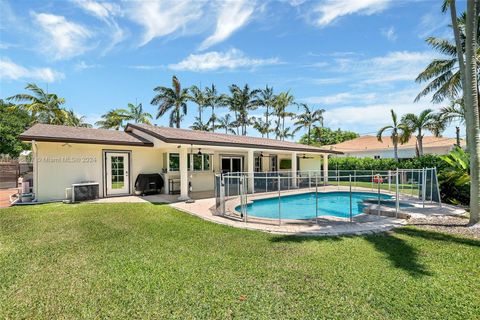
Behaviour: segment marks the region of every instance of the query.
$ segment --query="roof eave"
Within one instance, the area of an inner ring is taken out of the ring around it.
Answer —
[[[88,139],[66,138],[49,137],[35,136],[25,135],[21,134],[23,135],[19,135],[19,140],[26,142],[29,142],[33,140],[41,142],[48,142],[67,143],[90,144],[116,145],[127,146],[153,147],[153,143],[148,142],[142,143],[144,142],[134,142],[118,141],[102,140]]]

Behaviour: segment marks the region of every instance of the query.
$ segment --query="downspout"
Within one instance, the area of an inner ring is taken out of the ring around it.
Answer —
[[[33,201],[37,203],[38,187],[38,145],[37,145],[35,140],[32,140],[31,144],[32,144],[33,159],[34,163],[33,164],[33,183],[34,193],[34,197]]]

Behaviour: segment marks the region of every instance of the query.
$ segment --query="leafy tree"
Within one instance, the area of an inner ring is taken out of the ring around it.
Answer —
[[[285,119],[288,117],[295,118],[295,113],[287,111],[287,106],[294,104],[294,97],[289,92],[282,92],[275,96],[274,103],[274,113],[277,118],[275,121],[276,125],[275,131],[276,133],[276,139],[285,140],[286,134],[290,129],[285,129]]]
[[[35,84],[30,83],[24,88],[32,93],[30,94],[27,93],[23,94],[18,94],[7,98],[7,101],[20,102],[15,106],[30,112],[33,123],[58,124],[64,124],[67,116],[64,109],[61,106],[65,103],[65,99],[59,97],[55,94],[46,92]]]
[[[229,87],[231,95],[227,100],[231,111],[233,111],[235,115],[235,122],[237,129],[237,134],[247,135],[247,127],[251,121],[248,115],[248,111],[254,110],[258,107],[259,103],[257,99],[258,89],[251,90],[248,84],[245,84],[243,88],[238,87],[238,86],[234,84]]]
[[[319,109],[314,111],[310,109],[308,105],[302,102],[299,106],[303,107],[303,112],[297,116],[297,120],[294,124],[296,127],[294,132],[295,132],[303,128],[307,128],[307,145],[311,145],[310,135],[311,137],[311,129],[316,123],[320,123],[320,127],[323,127],[323,113],[326,111],[323,109]]]
[[[226,95],[221,94],[219,95],[217,91],[216,87],[213,83],[210,87],[205,87],[206,106],[211,108],[211,116],[208,122],[209,122],[211,126],[210,129],[213,133],[217,127],[216,124],[217,119],[217,115],[215,113],[215,109],[221,107],[225,106],[228,102],[229,100]]]
[[[426,109],[421,112],[418,116],[412,113],[405,114],[402,118],[402,123],[408,126],[408,133],[412,133],[418,131],[416,136],[418,151],[418,155],[421,156],[423,155],[423,143],[424,131],[428,130],[436,133],[436,136],[439,136],[438,127],[439,129],[438,122],[443,120],[437,118],[434,113],[432,109]]]
[[[382,137],[385,132],[386,131],[390,130],[391,132],[390,138],[393,144],[394,148],[394,158],[398,163],[398,144],[402,144],[407,142],[410,137],[410,133],[409,128],[406,124],[399,121],[396,113],[391,109],[392,124],[384,127],[380,129],[377,133],[377,137],[378,141],[382,142]]]
[[[477,64],[478,54],[478,21],[479,17],[478,10],[478,0],[472,0],[467,2],[467,10],[465,15],[464,38],[460,37],[462,28],[459,27],[456,9],[456,4],[455,0],[445,0],[442,8],[444,12],[450,7],[451,18],[454,35],[456,52],[462,88],[463,98],[465,105],[465,115],[468,146],[470,154],[470,174],[471,178],[470,193],[470,225],[477,224],[480,220],[480,184],[479,186],[480,162],[479,156],[480,150],[480,115],[478,103],[478,68]]]
[[[461,124],[465,124],[465,116],[466,116],[464,103],[462,99],[457,99],[450,101],[449,105],[440,109],[439,113],[447,123],[447,124],[451,124],[452,122],[456,121]]]
[[[31,122],[31,117],[27,111],[20,108],[15,108],[11,103],[7,103],[0,99],[0,154],[7,154],[13,157],[18,157],[21,151],[30,149],[30,145],[22,142],[17,137],[28,128]]]
[[[161,117],[170,111],[169,122],[170,127],[180,128],[180,125],[183,118],[187,113],[187,102],[190,98],[188,93],[188,89],[182,89],[180,82],[176,76],[172,76],[172,88],[165,87],[161,86],[154,88],[154,91],[158,93],[154,97],[151,102],[152,105],[158,105],[158,112],[156,117],[157,119]]]
[[[196,117],[196,122],[190,127],[195,130],[208,131],[209,129],[208,125],[203,123],[202,118],[202,114],[204,109],[207,105],[207,99],[206,95],[201,89],[194,85],[190,87],[190,93],[189,100],[197,104],[198,108],[198,117]]]
[[[253,128],[255,129],[261,134],[262,138],[266,136],[264,135],[268,135],[269,129],[270,131],[269,124],[265,122],[264,122],[262,118],[259,117],[259,118],[252,117]]]
[[[128,112],[126,109],[114,109],[109,111],[101,116],[102,120],[96,122],[95,125],[103,129],[112,129],[119,130],[124,127],[124,121],[126,121]]]
[[[232,133],[230,134],[234,134],[236,133],[234,129],[234,124],[231,120],[231,115],[227,113],[224,117],[220,118],[219,121],[218,125],[216,125],[216,128],[225,130],[225,134]]]
[[[470,188],[471,180],[469,172],[470,164],[470,156],[462,148],[457,146],[447,155],[440,156],[440,159],[445,162],[446,166],[440,171],[438,176],[439,180],[441,196],[443,200],[450,203],[468,205],[470,198],[469,192]]]
[[[73,109],[63,111],[66,113],[65,121],[64,125],[68,126],[79,127],[91,128],[93,126],[90,124],[85,122],[86,119],[85,116],[80,116],[76,114],[73,110]]]
[[[152,119],[152,115],[150,113],[143,111],[143,108],[142,103],[135,105],[131,103],[128,103],[128,109],[125,114],[125,119],[130,121],[134,121],[134,123],[138,123],[151,124],[150,120]],[[123,111],[125,109],[119,109]]]
[[[271,131],[270,127],[271,121],[269,118],[270,114],[270,110],[274,108],[275,101],[275,97],[273,93],[273,88],[267,85],[264,89],[259,92],[259,96],[258,101],[259,101],[259,105],[265,108],[265,114],[264,112],[265,119],[264,123],[266,127],[265,130],[263,130],[266,134],[267,138],[269,138],[269,134]]]
[[[457,99],[462,92],[462,83],[460,66],[464,64],[465,42],[466,36],[465,31],[466,15],[463,14],[459,17],[456,16],[455,4],[453,4],[453,10],[451,10],[452,28],[455,34],[455,41],[433,37],[428,37],[426,41],[428,45],[442,54],[447,56],[447,58],[439,58],[435,59],[417,76],[416,81],[420,83],[428,82],[424,89],[418,95],[415,100],[416,101],[423,97],[433,93],[432,101],[437,103],[449,99]],[[442,9],[445,13],[449,8],[451,2],[456,2],[453,0],[446,0]],[[461,48],[461,55],[457,55],[457,48]],[[480,51],[477,51],[477,59],[480,59]]]
[[[308,144],[308,141],[313,144],[319,146],[335,144],[354,139],[360,136],[356,133],[351,131],[343,131],[339,129],[333,130],[329,128],[321,127],[314,127],[311,131],[310,136],[308,136],[308,133],[304,134],[300,139],[299,142],[303,144]]]

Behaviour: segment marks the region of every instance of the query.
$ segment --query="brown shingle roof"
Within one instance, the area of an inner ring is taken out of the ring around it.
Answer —
[[[352,152],[370,151],[377,150],[393,150],[393,145],[391,139],[388,137],[384,137],[380,143],[376,137],[376,136],[365,135],[352,140],[347,141],[337,144],[323,146],[326,148],[333,150],[341,151],[345,153]],[[434,147],[441,147],[452,146],[456,143],[456,139],[452,138],[425,136],[423,139],[423,148]],[[398,146],[399,149],[407,149],[416,147],[416,138],[412,137],[407,143]],[[460,141],[464,146],[464,140]]]
[[[30,128],[19,136],[20,140],[25,141],[30,141],[32,140],[48,142],[65,142],[91,144],[122,145],[135,146],[152,146],[154,144],[134,134],[122,131],[101,129],[86,128],[57,125],[36,124]]]
[[[203,145],[226,146],[249,147],[263,149],[277,149],[293,151],[308,152],[343,153],[338,151],[332,151],[325,148],[321,148],[285,141],[254,137],[208,132],[157,126],[142,124],[128,124],[125,130],[136,129],[155,137],[167,143],[190,144]]]

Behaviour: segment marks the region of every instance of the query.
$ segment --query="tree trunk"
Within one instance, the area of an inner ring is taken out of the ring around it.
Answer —
[[[310,145],[310,140],[311,128],[312,127],[308,126],[308,137],[307,144]]]
[[[266,131],[267,139],[269,138],[269,124],[268,120],[269,112],[269,108],[267,104],[266,117],[266,127],[267,133]]]
[[[398,160],[398,143],[397,141],[393,141],[394,151],[394,157],[396,162],[398,162],[399,158]]]
[[[424,152],[423,154],[423,137],[420,130],[419,131],[417,138],[416,136],[418,144],[419,154],[420,157],[423,156]]]
[[[476,0],[469,0],[467,3],[466,24],[465,28],[466,32],[465,49],[465,84],[464,91],[467,126],[467,135],[469,139],[470,157],[470,174],[471,178],[470,199],[470,224],[472,225],[479,222],[480,194],[479,181],[480,133],[479,112],[478,108],[477,79],[476,48],[477,31]]]
[[[212,122],[212,132],[215,132],[215,117],[214,108],[215,108],[213,104],[212,106],[212,116],[211,114]]]

